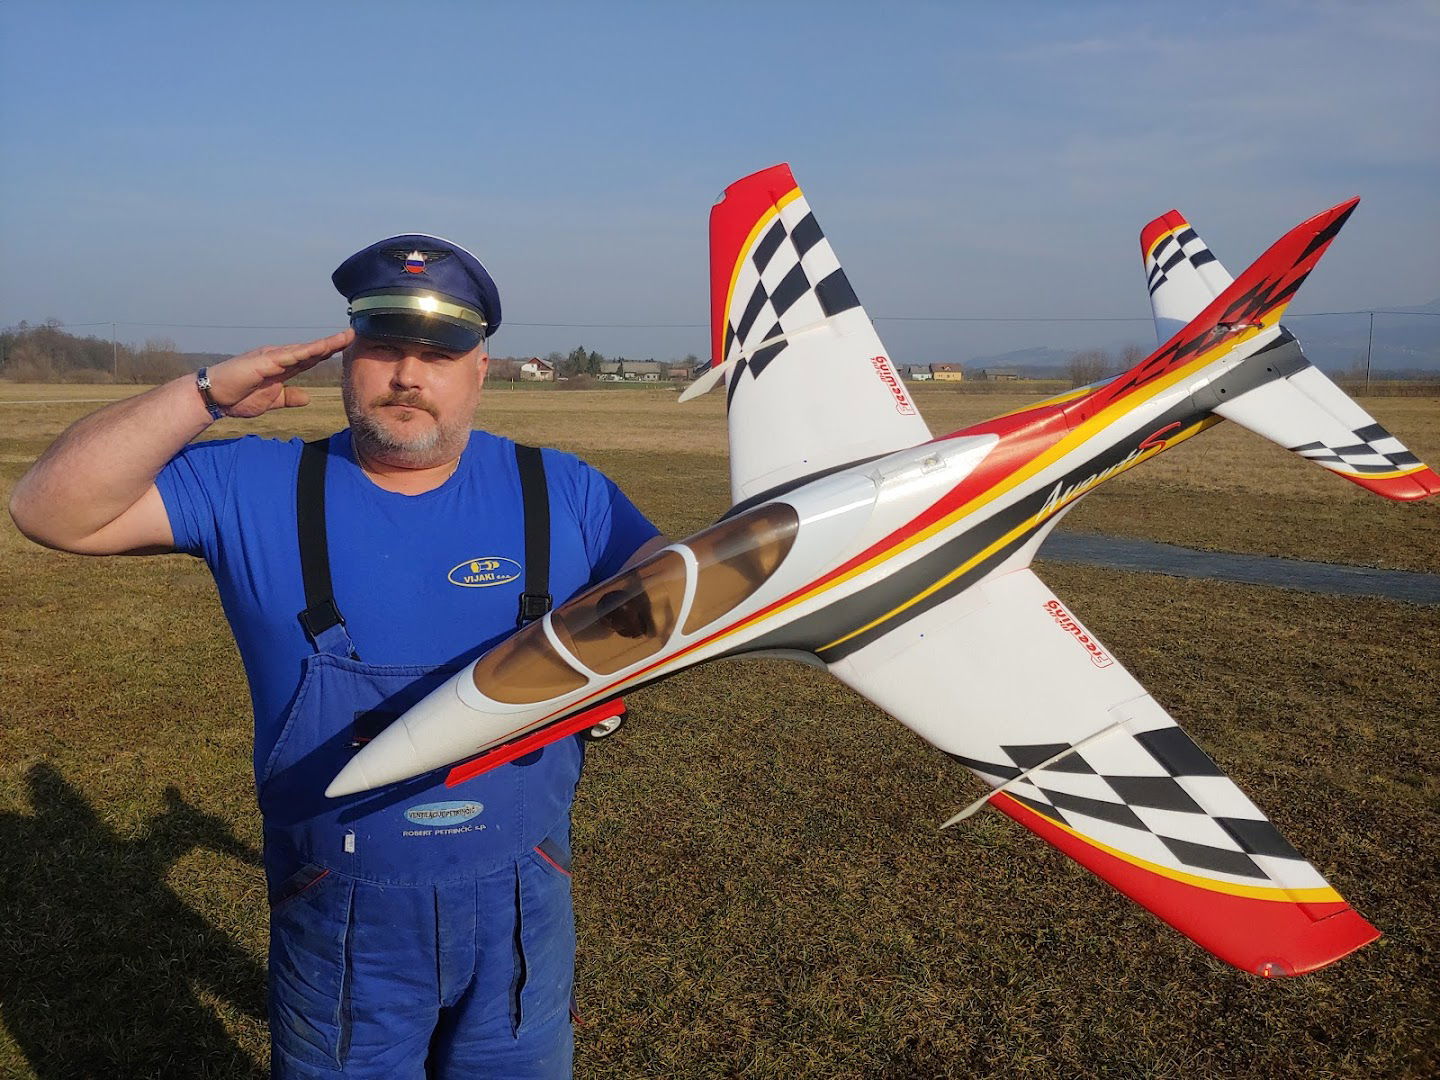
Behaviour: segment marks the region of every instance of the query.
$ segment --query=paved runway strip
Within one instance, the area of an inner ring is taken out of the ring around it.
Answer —
[[[1056,531],[1043,545],[1037,558],[1057,562],[1095,565],[1120,570],[1159,573],[1177,577],[1213,579],[1340,595],[1372,596],[1425,605],[1440,605],[1440,574],[1387,570],[1286,558],[1201,551],[1164,543],[1094,534]]]

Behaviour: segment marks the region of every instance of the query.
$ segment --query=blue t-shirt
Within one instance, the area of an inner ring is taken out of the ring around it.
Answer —
[[[372,664],[438,666],[475,657],[514,631],[524,576],[523,505],[513,441],[474,431],[454,474],[437,489],[412,497],[377,487],[356,464],[348,429],[332,437],[326,476],[326,519],[334,596],[361,659]],[[301,664],[315,651],[297,619],[305,604],[296,530],[296,484],[302,440],[281,441],[253,436],[188,445],[156,478],[178,550],[203,558],[212,571],[249,680],[255,717],[255,774],[270,753],[301,677]],[[610,480],[572,455],[546,449],[543,456],[551,511],[550,589],[557,605],[588,585],[608,577],[658,531]]]

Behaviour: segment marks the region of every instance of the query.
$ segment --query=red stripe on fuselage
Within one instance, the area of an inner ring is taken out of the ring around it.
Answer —
[[[1278,240],[1219,295],[1200,314],[1142,362],[1089,395],[1065,405],[1065,413],[1076,428],[1126,398],[1149,393],[1152,383],[1214,351],[1258,327],[1273,327],[1302,282],[1318,262],[1358,202],[1358,198],[1346,201],[1297,225]]]

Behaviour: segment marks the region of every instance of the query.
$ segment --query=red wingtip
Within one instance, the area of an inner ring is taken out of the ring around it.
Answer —
[[[1399,501],[1419,500],[1440,493],[1440,475],[1426,466],[1418,470],[1401,476],[1379,478],[1337,471],[1337,474],[1366,489],[1387,498]]]
[[[1219,958],[1247,972],[1267,977],[1297,975],[1315,971],[1377,939],[1381,933],[1342,900],[1307,903],[1240,896],[1183,882],[1127,862],[1075,836],[1023,804],[1000,794],[992,800],[996,808],[1018,821]]]

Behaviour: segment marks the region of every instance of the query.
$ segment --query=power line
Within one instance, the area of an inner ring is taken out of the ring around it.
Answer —
[[[1152,319],[1146,316],[1107,316],[967,315],[951,316],[929,315],[873,315],[872,322],[1008,323],[1150,323]],[[50,325],[60,329],[102,326],[123,326],[136,328],[248,330],[332,330],[339,323],[315,324],[210,324],[103,320],[88,322],[45,323],[30,328],[38,330]],[[525,322],[512,320],[504,324],[511,327],[582,329],[708,329],[708,323],[651,323],[637,322],[615,323],[587,322]],[[1361,309],[1286,314],[1286,319],[1340,316],[1419,316],[1440,317],[1440,312]]]

